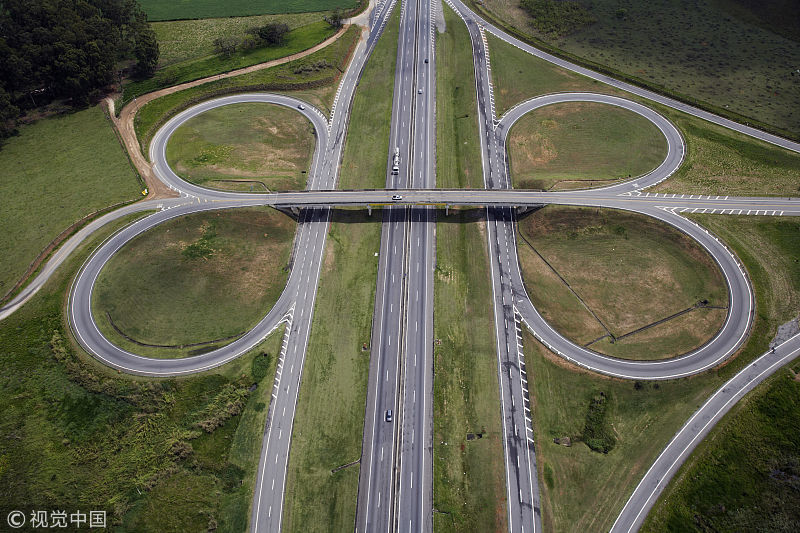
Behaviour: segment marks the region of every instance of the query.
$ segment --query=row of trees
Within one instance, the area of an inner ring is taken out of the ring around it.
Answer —
[[[159,51],[154,32],[148,23],[146,15],[135,0],[0,0],[0,140],[13,133],[20,113],[23,109],[40,106],[58,98],[68,99],[75,106],[83,106],[94,96],[117,79],[121,62],[127,60],[135,60],[134,73],[142,78],[153,74],[158,63]]]

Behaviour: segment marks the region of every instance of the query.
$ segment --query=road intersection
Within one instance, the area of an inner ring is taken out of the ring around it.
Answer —
[[[433,20],[438,4],[432,0],[406,0],[402,4],[386,190],[335,190],[354,92],[364,67],[396,3],[388,0],[376,5],[368,38],[358,47],[340,85],[334,109],[329,118],[309,104],[285,95],[243,94],[210,100],[184,111],[166,123],[153,138],[149,154],[157,177],[180,195],[176,198],[136,203],[97,221],[66,242],[27,289],[0,311],[0,320],[24,304],[89,233],[123,214],[157,211],[111,235],[85,262],[71,287],[68,311],[71,328],[82,347],[109,366],[133,374],[161,377],[189,374],[217,367],[253,348],[282,323],[287,326],[264,434],[251,517],[251,531],[280,531],[291,436],[328,227],[332,208],[384,207],[382,234],[356,523],[356,531],[398,530],[428,531],[432,530],[432,409],[433,279],[436,209],[469,205],[485,210],[494,302],[494,317],[503,423],[509,531],[539,531],[541,520],[528,383],[520,339],[523,324],[553,352],[578,365],[605,374],[632,379],[670,379],[695,374],[715,366],[739,350],[753,322],[754,296],[744,268],[719,239],[680,213],[711,213],[762,216],[800,216],[800,199],[656,194],[643,190],[670,177],[681,165],[687,148],[674,125],[649,107],[620,97],[588,93],[545,95],[519,104],[500,117],[495,116],[486,31],[553,63],[586,74],[585,69],[542,53],[485,22],[457,0],[446,0],[466,24],[472,40],[485,190],[435,190],[435,33]],[[660,219],[695,239],[711,254],[725,277],[730,297],[725,324],[713,339],[689,354],[658,361],[630,361],[605,356],[570,342],[544,320],[526,294],[517,258],[515,225],[518,214],[528,207],[549,204],[606,207],[635,211]],[[151,359],[120,349],[103,336],[92,317],[91,298],[94,282],[109,259],[131,239],[168,220],[191,213],[256,205],[271,206],[294,213],[298,220],[293,266],[283,295],[257,326],[236,341],[209,353],[185,359]],[[652,121],[666,137],[668,150],[665,160],[648,175],[600,189],[557,192],[512,190],[505,146],[513,122],[537,108],[563,102],[596,102],[623,107]],[[243,102],[263,102],[294,108],[311,122],[316,133],[316,147],[306,191],[252,194],[210,190],[185,182],[170,169],[165,156],[168,138],[182,123],[210,109]],[[800,352],[800,338],[795,337],[735,376],[696,413],[670,443],[639,484],[614,525],[614,531],[634,531],[686,456],[735,401]],[[798,144],[732,122],[589,71],[593,78],[794,151],[800,151]],[[394,148],[400,151],[403,170],[392,173]],[[397,415],[393,424],[384,422],[387,408]]]

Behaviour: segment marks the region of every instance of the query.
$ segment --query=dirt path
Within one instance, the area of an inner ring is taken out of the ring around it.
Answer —
[[[158,199],[178,196],[170,189],[155,177],[151,164],[141,152],[140,145],[135,132],[134,121],[136,114],[141,107],[153,100],[166,95],[214,81],[228,78],[276,66],[304,57],[330,45],[341,37],[348,28],[349,24],[343,26],[336,34],[315,46],[303,51],[271,61],[173,86],[146,94],[136,98],[122,109],[118,118],[116,117],[113,98],[108,97],[104,101],[112,121],[120,135],[134,165],[146,183],[148,191],[147,199]]]

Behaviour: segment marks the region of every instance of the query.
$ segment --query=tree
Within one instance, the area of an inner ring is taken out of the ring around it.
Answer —
[[[324,20],[332,26],[336,28],[340,28],[343,24],[343,20],[344,18],[343,13],[340,8],[336,8],[329,16],[324,17]]]
[[[227,57],[229,57],[235,53],[236,49],[239,44],[239,40],[234,37],[231,36],[227,37],[216,38],[213,42],[214,49],[216,53],[224,55]]]
[[[19,115],[19,109],[11,103],[10,95],[0,86],[0,143],[6,138],[14,134],[16,130],[16,121]]]
[[[257,28],[257,35],[269,45],[277,45],[282,44],[285,40],[285,38],[289,31],[289,27],[286,23],[273,22],[261,27]]]

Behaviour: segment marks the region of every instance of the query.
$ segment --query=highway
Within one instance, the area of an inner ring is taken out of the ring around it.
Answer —
[[[336,190],[353,95],[364,67],[396,3],[388,0],[376,5],[367,39],[360,44],[342,78],[330,118],[298,99],[276,94],[244,94],[215,99],[193,107],[172,118],[154,136],[149,152],[156,176],[180,195],[175,199],[135,203],[94,221],[71,238],[52,256],[29,286],[0,310],[2,320],[30,299],[86,237],[110,221],[134,212],[157,211],[111,235],[83,264],[70,289],[68,308],[70,327],[81,346],[103,363],[128,373],[154,377],[178,376],[214,368],[252,349],[283,323],[287,326],[264,434],[251,515],[251,531],[280,531],[293,423],[332,208],[382,208],[383,223],[355,530],[431,531],[432,527],[432,407],[433,282],[436,210],[458,205],[485,209],[494,303],[509,531],[540,531],[541,519],[528,376],[525,368],[520,333],[523,325],[553,352],[582,367],[616,377],[647,380],[671,379],[696,374],[720,364],[742,346],[752,324],[755,301],[745,269],[719,239],[681,214],[700,213],[764,216],[800,216],[800,199],[646,193],[645,189],[670,177],[681,165],[687,148],[676,126],[648,107],[621,97],[588,93],[546,95],[520,103],[500,118],[495,115],[487,31],[540,58],[644,97],[791,150],[800,151],[800,145],[730,121],[587,70],[534,49],[487,23],[457,0],[446,0],[464,20],[471,37],[478,101],[477,112],[485,190],[435,190],[435,39],[432,0],[403,1],[385,190]],[[703,346],[682,356],[658,361],[630,361],[604,356],[566,340],[539,315],[525,291],[516,251],[516,218],[528,207],[549,204],[604,207],[634,211],[660,219],[695,239],[714,258],[726,281],[729,293],[728,314],[721,330]],[[186,359],[150,359],[118,348],[101,334],[91,313],[91,291],[102,268],[125,243],[159,224],[190,213],[248,206],[271,206],[293,214],[298,220],[293,267],[282,295],[255,328],[226,347]],[[505,147],[508,132],[518,118],[545,105],[574,101],[597,102],[623,107],[652,121],[664,135],[669,149],[663,162],[647,175],[600,189],[557,192],[512,190]],[[295,109],[312,123],[317,139],[306,191],[250,194],[211,190],[184,182],[170,169],[164,153],[171,134],[187,120],[212,108],[244,102],[265,102]],[[800,352],[800,337],[795,337],[741,371],[703,405],[671,441],[633,493],[614,526],[614,531],[636,531],[666,484],[695,446],[738,399]],[[400,173],[391,174],[395,146],[400,150]],[[385,422],[386,409],[393,409],[394,422]]]

